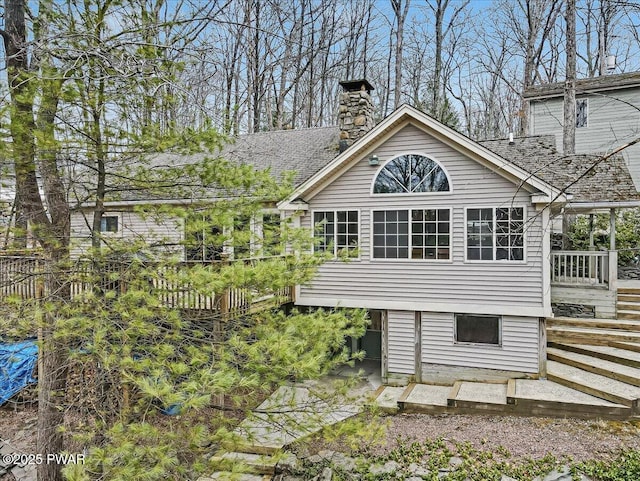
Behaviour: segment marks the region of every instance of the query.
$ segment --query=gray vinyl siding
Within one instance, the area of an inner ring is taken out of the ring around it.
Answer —
[[[110,237],[116,240],[143,240],[150,244],[162,244],[167,251],[174,252],[181,252],[182,248],[178,244],[183,240],[184,230],[182,219],[172,219],[144,218],[138,213],[127,211],[108,211],[103,215],[119,215],[119,227],[118,232],[104,234],[106,239]],[[91,246],[90,225],[92,221],[92,213],[87,214],[75,211],[71,216],[71,235],[72,241],[71,252],[73,257],[81,256]]]
[[[388,311],[388,370],[390,373],[405,374],[414,374],[415,368],[415,312],[411,311]]]
[[[501,346],[496,346],[461,344],[456,344],[454,334],[454,313],[445,313],[422,312],[422,343],[421,354],[423,363],[444,365],[471,368],[493,369],[532,373],[538,373],[538,318],[510,316],[503,316],[501,330],[502,341]]]
[[[640,99],[640,89],[634,88],[610,91],[600,94],[590,94],[578,95],[577,99],[588,98],[588,126],[576,129],[576,153],[582,153],[606,152],[616,147],[621,146],[637,137],[640,130],[640,113],[636,107]],[[562,152],[563,101],[562,97],[549,99],[532,100],[530,110],[531,114],[530,129],[532,135],[554,134],[556,138],[556,148]],[[632,177],[636,185],[640,187],[640,145],[634,145],[623,152]]]
[[[401,195],[370,195],[371,184],[378,169],[369,165],[365,157],[311,199],[307,199],[311,211],[357,209],[360,213],[360,258],[347,263],[335,261],[323,264],[311,286],[301,286],[300,302],[304,303],[304,297],[316,300],[327,299],[326,305],[331,305],[331,300],[354,307],[395,308],[380,301],[415,303],[405,308],[419,310],[429,309],[429,303],[447,303],[461,310],[466,305],[501,306],[516,313],[523,307],[542,308],[544,302],[542,288],[542,216],[531,206],[529,194],[513,183],[413,126],[407,126],[376,150],[381,166],[385,160],[407,152],[423,153],[440,162],[448,172],[453,192],[447,193]],[[452,208],[452,259],[448,261],[371,259],[371,210],[387,209],[431,208]],[[526,233],[526,263],[502,262],[465,262],[465,207],[499,207],[512,205],[525,207],[527,215],[531,218]],[[310,213],[302,218],[302,226],[311,228]]]

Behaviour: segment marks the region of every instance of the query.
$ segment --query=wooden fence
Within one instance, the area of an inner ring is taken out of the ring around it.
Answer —
[[[151,262],[138,263],[137,268],[132,269],[133,263],[125,261],[104,262],[97,265],[89,261],[75,261],[69,269],[71,298],[76,298],[87,293],[114,291],[119,295],[127,292],[132,282],[136,282],[139,288],[141,282],[146,283],[148,287],[160,300],[165,307],[226,313],[231,312],[246,311],[258,304],[262,305],[267,302],[282,304],[293,301],[293,287],[287,287],[265,295],[244,287],[235,287],[216,292],[200,287],[196,290],[189,282],[188,270],[196,268],[203,269],[206,273],[215,275],[226,263],[220,262],[203,264],[190,262],[169,265]],[[48,274],[46,260],[36,256],[18,256],[0,255],[0,302],[14,296],[23,299],[33,299],[47,296],[45,278]],[[235,261],[246,263],[262,262],[259,258]]]

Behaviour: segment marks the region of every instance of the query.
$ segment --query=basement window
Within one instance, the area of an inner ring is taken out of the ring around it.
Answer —
[[[473,344],[501,345],[501,317],[488,315],[455,314],[455,342]]]

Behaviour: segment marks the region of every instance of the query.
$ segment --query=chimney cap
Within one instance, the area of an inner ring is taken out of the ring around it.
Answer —
[[[365,79],[358,79],[354,80],[339,81],[339,85],[343,87],[344,91],[361,91],[366,90],[368,94],[374,89],[372,85]]]

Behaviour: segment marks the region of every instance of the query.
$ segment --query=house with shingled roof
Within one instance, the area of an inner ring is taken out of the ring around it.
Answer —
[[[552,304],[583,303],[592,306],[597,317],[616,317],[616,250],[577,253],[551,250],[552,221],[569,208],[576,211],[640,205],[640,197],[627,162],[621,155],[605,159],[585,154],[564,156],[557,151],[553,137],[542,135],[519,139],[476,142],[406,104],[375,125],[369,83],[362,80],[342,83],[339,126],[241,135],[220,154],[228,160],[270,170],[275,175],[295,170],[295,191],[285,199],[277,199],[265,208],[265,215],[277,213],[310,230],[317,239],[314,250],[336,258],[323,264],[312,284],[296,286],[295,305],[307,307],[368,309],[372,323],[365,337],[352,343],[377,362],[387,383],[444,379],[501,379],[519,377],[546,377],[546,321],[553,316]],[[179,219],[141,219],[133,207],[146,201],[141,195],[106,202],[104,218],[115,217],[113,235],[173,238],[175,246],[184,240],[184,226]],[[90,235],[80,210],[72,217],[72,227],[78,246]],[[179,160],[162,155],[160,160],[171,166]],[[154,201],[175,202],[181,199],[155,199]]]
[[[585,154],[600,153],[607,153],[640,137],[640,71],[581,79],[576,80],[576,152]],[[557,149],[562,150],[563,105],[564,83],[560,82],[530,87],[523,95],[529,105],[530,127],[529,135],[554,135]],[[624,149],[621,154],[636,188],[640,188],[640,143]]]

